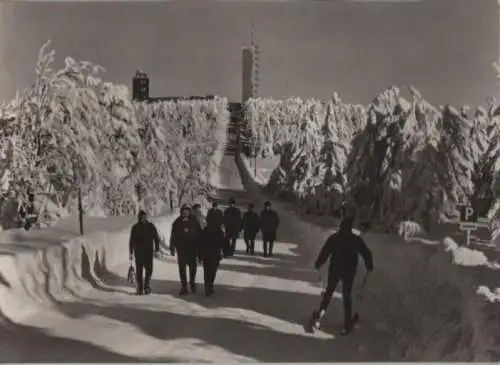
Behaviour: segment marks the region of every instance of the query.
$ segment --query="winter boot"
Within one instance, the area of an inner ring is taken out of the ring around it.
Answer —
[[[189,292],[188,291],[186,287],[182,287],[179,293],[179,296],[183,296],[188,295]]]
[[[196,284],[194,283],[190,283],[190,288],[192,293],[196,293]]]

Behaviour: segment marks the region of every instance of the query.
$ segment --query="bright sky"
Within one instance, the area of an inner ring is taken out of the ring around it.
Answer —
[[[382,89],[392,84],[402,85],[413,84],[430,102],[477,105],[495,92],[495,77],[492,65],[498,55],[498,6],[495,0],[351,1],[233,1],[184,0],[166,2],[80,3],[0,2],[0,99],[12,99],[16,90],[30,85],[34,79],[33,68],[39,47],[50,38],[59,57],[70,56],[95,62],[107,68],[105,79],[130,86],[132,77],[138,66],[151,76],[151,96],[220,94],[235,102],[241,100],[241,48],[249,43],[249,29],[252,21],[256,24],[261,52],[261,96],[278,98],[292,96],[328,98],[336,90],[345,101],[367,103]]]

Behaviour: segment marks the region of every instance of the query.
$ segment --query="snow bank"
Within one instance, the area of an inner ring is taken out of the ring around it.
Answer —
[[[220,173],[218,173],[220,169],[221,163],[224,156],[226,143],[227,143],[227,124],[220,123],[215,133],[215,137],[219,143],[219,145],[214,154],[212,159],[213,163],[213,167],[218,171],[212,171],[210,179],[210,184],[215,188],[223,188],[223,185],[220,180]]]
[[[269,182],[269,178],[267,178],[262,174],[261,170],[258,166],[258,163],[257,165],[257,169],[254,168],[254,166],[251,166],[251,163],[247,157],[243,155],[241,155],[241,162],[244,166],[246,170],[247,171],[252,174],[252,180],[257,184],[262,187],[266,186]],[[253,176],[253,172],[256,172],[256,176]]]
[[[97,287],[104,287],[98,277],[109,269],[128,260],[128,243],[130,226],[135,221],[135,217],[118,217],[114,219],[93,219],[94,227],[87,223],[88,234],[81,236],[72,235],[67,229],[58,232],[56,228],[26,232],[20,230],[2,231],[0,247],[0,309],[3,315],[13,320],[17,320],[36,313],[43,306],[72,295],[90,286]],[[163,237],[168,237],[173,215],[153,219]]]
[[[500,269],[500,264],[490,262],[486,256],[483,252],[458,245],[453,239],[448,237],[443,240],[444,250],[447,252],[451,253],[453,262],[454,264],[469,267],[483,266],[491,269],[496,270]]]
[[[366,320],[361,325],[367,330],[374,331],[373,336],[383,336],[390,339],[391,345],[387,352],[388,361],[490,361],[499,359],[500,349],[500,310],[477,295],[477,278],[464,271],[464,267],[451,264],[450,254],[459,252],[450,250],[451,245],[441,244],[432,245],[416,244],[417,238],[406,241],[397,235],[365,233],[364,238],[374,255],[375,271],[371,276],[365,289],[363,301],[356,303],[356,308]],[[287,229],[293,229],[297,242],[304,243],[310,255],[311,265],[328,235],[334,231],[335,227],[323,228],[305,221],[293,212],[294,206],[273,200],[273,206],[286,224]],[[246,188],[262,195],[262,191],[253,180],[253,176],[240,156],[236,159]],[[491,269],[480,265],[472,270],[480,270],[478,276],[491,274]],[[364,268],[361,263],[357,280],[362,279]],[[341,305],[332,305],[332,310],[341,310]],[[326,277],[325,267],[320,276]],[[471,263],[473,259],[462,261]]]

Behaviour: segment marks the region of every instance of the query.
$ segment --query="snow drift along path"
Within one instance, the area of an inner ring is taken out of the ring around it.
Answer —
[[[369,342],[369,332],[360,331],[350,339],[337,338],[325,332],[312,336],[304,333],[302,323],[317,304],[319,292],[316,274],[304,260],[303,252],[296,241],[297,230],[285,221],[280,240],[276,245],[276,257],[270,258],[240,254],[224,261],[217,279],[216,295],[206,299],[199,284],[199,293],[182,299],[177,297],[179,286],[175,259],[170,257],[155,261],[153,288],[154,294],[147,296],[133,296],[134,289],[125,284],[127,264],[123,257],[126,253],[126,230],[118,240],[113,234],[113,251],[105,250],[105,260],[113,260],[113,265],[91,265],[93,285],[87,285],[88,278],[72,278],[81,284],[61,289],[59,294],[47,289],[46,302],[53,302],[52,306],[19,319],[20,325],[10,325],[0,345],[0,361],[162,361],[309,361],[322,362],[334,360],[352,361],[384,359],[383,351],[376,354],[364,344]],[[222,202],[234,195],[241,205],[260,199],[237,188],[242,185],[239,175],[232,173],[222,175],[220,180],[229,186],[220,192]],[[171,221],[165,218],[156,222],[162,233],[168,236]],[[221,165],[232,171],[236,170],[233,157],[224,157]],[[259,240],[256,251],[262,248]],[[237,244],[241,250],[243,245],[241,241]],[[340,323],[340,316],[335,315],[336,320]]]

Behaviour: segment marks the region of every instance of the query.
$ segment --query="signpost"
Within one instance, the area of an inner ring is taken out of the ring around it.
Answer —
[[[464,204],[459,206],[460,213],[459,224],[460,230],[465,231],[465,238],[466,236],[465,242],[466,246],[470,246],[470,236],[471,232],[476,230],[481,227],[488,227],[488,218],[479,218],[473,207],[470,205]]]

